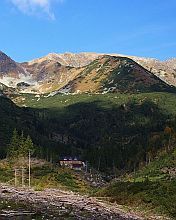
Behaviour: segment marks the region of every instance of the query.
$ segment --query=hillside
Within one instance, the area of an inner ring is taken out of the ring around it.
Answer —
[[[1,126],[0,130],[1,138],[0,154],[3,159],[6,155],[7,145],[9,142],[12,130],[16,127],[19,132],[23,130],[25,135],[30,134],[39,151],[35,153],[37,157],[43,158],[57,162],[60,155],[80,155],[81,158],[89,161],[90,166],[105,173],[108,179],[118,177],[118,181],[113,182],[95,195],[98,196],[108,197],[111,202],[115,201],[121,205],[131,207],[131,211],[142,212],[146,217],[155,213],[160,213],[175,217],[175,153],[174,148],[176,140],[175,114],[176,110],[175,98],[175,94],[169,93],[152,93],[130,94],[101,94],[57,95],[48,97],[45,95],[37,96],[29,94],[21,95],[21,99],[18,99],[18,105],[22,106],[25,105],[31,108],[23,108],[15,106],[9,99],[0,96],[0,120]],[[47,168],[33,170],[33,176],[36,185],[39,189],[47,185],[53,187],[65,187],[68,189],[76,190],[85,189],[83,185],[77,185],[77,179],[71,172],[60,172]],[[8,176],[8,170],[1,170],[0,178],[8,180],[13,176]],[[42,175],[42,180],[37,179]]]
[[[46,56],[38,59],[34,59],[33,61],[26,62],[29,66],[33,64],[38,64],[44,61],[49,61],[58,62],[65,66],[78,67],[83,67],[90,64],[93,61],[98,58],[106,55],[120,57],[126,57],[133,60],[146,69],[162,79],[163,80],[171,85],[176,85],[175,76],[176,75],[175,68],[175,60],[174,58],[169,60],[163,61],[158,60],[153,58],[149,58],[133,56],[119,54],[115,54],[91,53],[77,53],[79,54],[71,53],[58,54],[54,53],[56,54],[49,54]]]
[[[74,80],[69,82],[66,86],[59,90],[61,92],[80,93],[84,92],[97,93],[120,92],[125,93],[148,92],[161,91],[168,91],[166,92],[173,91],[174,93],[174,89],[165,83],[153,74],[145,69],[129,58],[123,57],[102,56],[102,57],[97,59],[89,64],[85,68]]]
[[[40,122],[38,115],[40,114],[36,111],[32,110],[28,108],[21,108],[17,106],[9,99],[5,96],[0,96],[0,125],[1,123],[0,130],[0,158],[5,158],[7,154],[7,151],[8,145],[12,136],[12,133],[15,128],[19,131],[24,133],[27,137],[28,133],[35,141],[34,141],[36,146],[37,144],[39,150],[41,145],[42,147],[41,154],[45,151],[46,147],[51,146],[51,148],[57,144],[49,140],[48,135],[48,130],[45,130],[44,123],[43,125],[42,119]]]
[[[54,62],[58,62],[62,65],[64,66],[77,67],[83,67],[89,64],[94,60],[98,58],[102,54],[92,53],[65,53],[61,54],[51,53],[46,56],[36,59],[33,60],[28,62],[25,62],[24,65],[28,65],[30,66],[35,64],[39,64],[45,62],[51,61]]]
[[[134,61],[146,69],[150,72],[157,76],[167,83],[171,85],[176,85],[175,76],[176,75],[175,68],[175,59],[168,60],[164,61],[160,61],[156,59],[133,56],[124,55],[120,54],[109,54],[89,53],[80,53],[76,54],[72,53],[66,53],[62,54],[50,54],[44,57],[28,62],[26,62],[25,66],[26,68],[26,65],[30,67],[35,64],[36,65],[40,65],[41,63],[48,62],[52,62],[57,63],[58,61],[61,65],[65,66],[78,67],[83,67],[88,65],[95,60],[102,57],[107,55],[110,56],[114,56],[119,57],[128,58]]]
[[[19,91],[27,93],[47,93],[61,90],[62,92],[66,92],[70,91],[74,93],[90,92],[99,93],[103,92],[122,91],[140,92],[143,87],[145,91],[167,91],[163,88],[168,86],[164,86],[164,82],[170,85],[176,85],[175,78],[175,61],[174,59],[162,62],[155,59],[121,55],[117,54],[80,53],[76,54],[72,53],[56,54],[48,54],[47,56],[33,60],[28,62],[18,63],[13,60],[5,54],[1,52],[0,61],[0,82],[11,87],[17,87]],[[123,83],[125,83],[128,81],[125,90]]]
[[[54,91],[61,88],[66,85],[69,81],[73,80],[80,73],[82,69],[80,68],[76,68],[62,65],[61,63],[56,60],[52,60],[48,59],[42,59],[36,62],[24,63],[23,66],[26,70],[26,71],[30,72],[32,78],[35,83],[29,87],[24,90],[27,92],[33,92],[46,93]]]
[[[30,134],[36,150],[34,157],[57,163],[60,157],[78,155],[82,159],[88,162],[89,166],[102,174],[109,181],[117,177],[119,181],[115,180],[100,191],[95,196],[109,197],[109,201],[132,207],[132,211],[142,209],[148,214],[159,213],[175,218],[175,197],[174,193],[175,187],[175,156],[176,130],[176,98],[175,88],[166,83],[146,68],[130,58],[119,56],[109,56],[109,55],[94,57],[90,59],[81,57],[81,63],[75,63],[77,59],[70,55],[61,57],[51,55],[51,59],[47,57],[28,63],[23,63],[22,68],[30,75],[30,80],[24,81],[20,77],[14,80],[15,88],[0,83],[0,158],[5,159],[14,128],[25,137]],[[88,183],[83,180],[70,170],[58,170],[58,168],[45,167],[40,169],[32,169],[33,174],[34,186],[39,189],[47,187],[61,188],[74,191],[85,192],[92,190]],[[8,181],[13,177],[8,167],[1,167],[0,180]]]
[[[31,109],[25,108],[23,111],[30,114],[30,122],[25,128],[31,135],[36,144],[46,149],[42,154],[45,159],[52,153],[54,161],[60,155],[79,155],[84,159],[89,161],[94,168],[112,172],[111,168],[114,166],[119,170],[124,169],[133,169],[134,165],[138,167],[144,161],[148,152],[152,147],[157,154],[159,142],[159,148],[164,147],[164,144],[167,139],[164,134],[165,127],[170,126],[174,128],[175,119],[175,95],[167,93],[145,93],[136,95],[122,94],[118,94],[90,95],[86,94],[80,95],[57,95],[52,97],[29,95],[24,95],[17,99],[20,106],[27,106]],[[158,137],[152,144],[149,144],[155,135]],[[32,131],[28,128],[33,121]],[[8,116],[4,114],[4,118]],[[23,119],[19,119],[22,123]]]
[[[100,190],[96,195],[101,196],[109,197],[110,201],[115,201],[119,204],[124,205],[131,206],[133,210],[143,210],[147,217],[152,213],[158,213],[169,216],[175,220],[176,214],[176,198],[175,194],[176,188],[176,147],[169,151],[161,151],[157,158],[153,161],[148,163],[149,164],[139,171],[131,174],[129,174],[120,179],[115,180],[106,187]]]
[[[16,88],[14,87],[16,87],[18,83],[25,81],[26,83],[29,82],[31,83],[32,81],[30,74],[27,71],[21,64],[16,62],[4,53],[0,51],[0,83],[2,83],[6,85],[7,86]]]

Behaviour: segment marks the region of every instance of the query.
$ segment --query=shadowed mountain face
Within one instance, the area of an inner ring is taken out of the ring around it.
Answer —
[[[173,88],[167,85],[175,85],[175,59],[165,62],[161,62],[154,59],[141,58],[137,57],[126,57],[123,55],[108,55],[92,53],[85,53],[75,54],[71,53],[59,54],[50,54],[44,57],[32,61],[19,64],[14,61],[2,52],[0,54],[0,82],[8,86],[16,87],[23,92],[36,93],[48,93],[58,91],[64,93],[80,93],[89,92],[96,93],[119,92],[132,92],[173,91]],[[19,86],[17,85],[29,85],[27,86]]]

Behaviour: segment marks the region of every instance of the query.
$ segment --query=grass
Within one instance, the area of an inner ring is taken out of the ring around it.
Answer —
[[[36,190],[42,190],[46,188],[57,188],[65,190],[70,190],[75,192],[86,193],[90,193],[92,189],[88,183],[84,180],[82,178],[81,172],[76,172],[72,170],[65,168],[57,167],[47,163],[46,165],[32,167],[31,172],[31,183],[32,187]],[[3,160],[0,164],[0,182],[14,184],[14,169],[10,167],[8,163],[4,164],[6,165],[4,166],[1,165],[5,163],[4,162]],[[18,186],[21,186],[21,171],[19,171],[18,174],[17,180]],[[28,183],[28,170],[26,170],[25,177],[25,184],[27,187]],[[13,166],[14,167],[14,163]]]
[[[103,196],[110,197],[110,201],[113,202],[117,201],[116,202],[121,205],[129,206],[135,209],[139,210],[143,210],[146,212],[158,214],[167,215],[171,217],[176,217],[176,194],[175,196],[176,188],[176,180],[171,180],[173,181],[157,181],[153,182],[149,181],[137,182],[119,182],[111,184],[106,188],[100,191],[97,195],[99,196]]]
[[[114,106],[118,106],[122,104],[126,103],[131,100],[135,100],[137,101],[145,99],[148,99],[154,102],[160,106],[163,110],[167,110],[169,112],[167,113],[175,114],[176,110],[175,100],[176,96],[176,94],[171,93],[155,92],[156,93],[152,93],[130,94],[123,94],[119,93],[113,94],[84,94],[70,95],[72,94],[66,95],[58,95],[51,97],[46,97],[46,95],[41,95],[40,100],[34,95],[30,94],[23,94],[22,97],[26,99],[22,101],[18,103],[16,103],[20,106],[25,105],[32,108],[36,108],[43,109],[41,108],[53,109],[57,108],[60,109],[76,103],[90,103],[96,101],[96,102],[100,102],[103,107],[109,108]]]
[[[164,154],[157,159],[152,162],[147,166],[140,170],[134,175],[127,175],[119,181],[112,182],[107,186],[96,193],[96,196],[110,197],[110,202],[117,202],[118,204],[133,207],[134,209],[146,211],[144,212],[149,213],[155,213],[169,216],[176,219],[176,176],[169,173],[163,173],[163,169],[167,168],[171,169],[176,167],[176,149],[171,152]]]
[[[70,190],[76,192],[84,193],[88,193],[91,189],[87,182],[83,181],[81,178],[81,174],[78,174],[76,173],[72,170],[65,168],[52,168],[44,167],[42,168],[36,168],[32,170],[33,174],[33,178],[32,182],[33,186],[37,189],[52,188],[60,188],[66,190]]]
[[[139,178],[143,177],[143,178],[147,176],[148,179],[152,181],[153,180],[157,179],[161,179],[172,178],[171,174],[169,174],[167,170],[172,169],[176,169],[176,158],[175,156],[176,150],[172,152],[174,153],[166,154],[162,155],[161,157],[155,160],[141,170],[137,172],[136,177]],[[165,169],[165,173],[164,171]]]

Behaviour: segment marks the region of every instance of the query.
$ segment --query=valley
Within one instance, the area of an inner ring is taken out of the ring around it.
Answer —
[[[32,210],[24,210],[32,212],[39,209],[41,216],[47,202],[53,202],[54,206],[49,207],[47,213],[54,215],[58,212],[60,217],[71,219],[92,219],[91,215],[96,219],[174,219],[176,215],[175,208],[175,177],[176,111],[176,91],[174,77],[175,65],[174,60],[160,62],[154,59],[120,55],[88,53],[74,54],[69,53],[63,54],[52,54],[29,62],[17,63],[1,51],[0,62],[0,154],[1,161],[0,165],[1,199],[10,202],[21,202],[31,206]],[[29,145],[33,147],[34,151],[32,155],[33,159],[46,161],[46,167],[32,167],[32,189],[28,190],[21,188],[13,188],[14,180],[11,185],[6,185],[13,177],[12,170],[22,162]],[[83,178],[83,174],[75,172],[69,169],[63,169],[58,164],[59,158],[78,156],[88,164],[88,171],[93,170],[103,178],[103,184],[96,187]],[[27,195],[31,196],[28,200],[23,199]],[[30,204],[33,200],[34,207]],[[39,200],[40,206],[36,205]]]

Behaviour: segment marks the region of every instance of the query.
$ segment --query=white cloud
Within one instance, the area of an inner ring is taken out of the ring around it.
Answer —
[[[55,19],[55,16],[52,10],[52,4],[54,1],[58,1],[63,2],[63,0],[10,0],[13,4],[15,6],[21,11],[26,14],[31,15],[35,15],[44,14],[48,17],[53,20]]]

